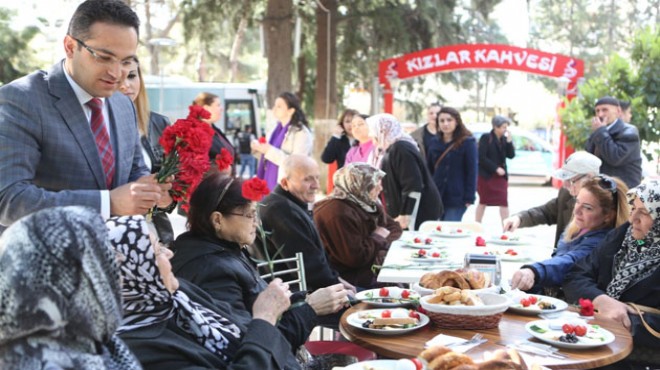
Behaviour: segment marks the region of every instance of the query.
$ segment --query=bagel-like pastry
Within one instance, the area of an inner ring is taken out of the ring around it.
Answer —
[[[443,301],[448,303],[457,302],[460,304],[461,302],[461,291],[456,292],[443,295]]]
[[[441,286],[436,286],[435,282],[437,277],[435,272],[430,272],[425,274],[420,278],[419,285],[425,288],[430,289],[436,289],[440,287]]]
[[[484,273],[476,269],[470,268],[462,268],[460,269],[454,270],[461,275],[468,283],[471,289],[482,289],[488,286],[486,283],[486,278]]]
[[[427,348],[419,354],[419,358],[420,357],[428,362],[430,362],[435,358],[443,355],[451,351],[450,349],[444,346],[438,345]]]
[[[470,285],[468,283],[461,275],[454,271],[445,270],[438,273],[435,282],[441,286],[452,286],[461,289],[470,289]]]
[[[478,364],[478,369],[481,370],[522,370],[527,369],[520,366],[522,365],[517,364],[512,361],[508,360],[504,360],[492,359],[494,360],[489,360]]]
[[[464,304],[468,306],[483,306],[484,304],[480,297],[478,296],[470,290],[462,290],[461,292],[461,296],[460,301]]]
[[[522,357],[515,349],[500,349],[491,353],[486,362],[478,365],[480,370],[497,370],[502,369],[525,370],[528,368]]]
[[[460,365],[467,364],[474,364],[472,359],[466,355],[454,352],[449,352],[445,354],[432,360],[428,365],[428,369],[433,370],[449,370]]]

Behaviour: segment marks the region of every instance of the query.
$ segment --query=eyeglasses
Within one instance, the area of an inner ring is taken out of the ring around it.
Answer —
[[[126,72],[129,71],[139,63],[135,57],[129,57],[125,59],[121,60],[117,59],[115,56],[109,55],[101,51],[95,49],[87,45],[79,39],[71,36],[77,43],[89,52],[98,64],[108,67],[113,67],[119,63],[121,70]]]
[[[567,181],[570,186],[574,186],[575,185],[581,180],[587,176],[585,175],[581,175],[577,176],[567,180]]]
[[[617,186],[615,181],[611,178],[607,176],[603,175],[600,175],[593,178],[598,181],[598,184],[602,189],[607,190],[614,194],[618,193],[617,192]]]
[[[231,215],[244,217],[254,221],[257,220],[258,216],[257,212],[249,214],[238,213],[226,212],[226,214]]]

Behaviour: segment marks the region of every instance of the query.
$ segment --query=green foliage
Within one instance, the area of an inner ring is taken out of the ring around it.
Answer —
[[[594,115],[594,104],[597,99],[606,95],[613,96],[621,100],[631,101],[633,116],[632,122],[639,130],[641,140],[645,142],[657,142],[660,138],[660,122],[658,122],[658,108],[660,101],[660,32],[646,28],[638,33],[634,39],[631,54],[631,62],[616,54],[612,55],[609,62],[604,66],[600,75],[596,77],[588,79],[579,89],[580,96],[574,99],[560,112],[564,132],[570,145],[576,148],[583,148],[591,132],[590,120]]]
[[[40,31],[36,26],[28,27],[20,31],[16,31],[10,28],[9,25],[14,14],[10,11],[4,8],[0,8],[0,85],[7,83],[32,71],[36,68],[32,63],[32,58],[29,46],[29,41]]]

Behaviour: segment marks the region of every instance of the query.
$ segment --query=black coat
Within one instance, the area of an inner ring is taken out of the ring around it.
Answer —
[[[345,162],[346,155],[350,148],[351,144],[349,138],[345,134],[341,134],[343,135],[339,138],[332,136],[328,142],[322,154],[321,155],[321,159],[324,163],[329,164],[335,161],[337,162],[337,168],[341,168],[344,166]]]
[[[175,253],[171,261],[175,276],[183,278],[197,285],[215,300],[231,305],[234,321],[243,325],[248,325],[252,320],[252,307],[259,293],[265,289],[267,284],[259,275],[246,250],[233,243],[213,237],[197,236],[189,232],[182,234],[177,238],[173,249]],[[287,339],[293,348],[297,348],[304,343],[317,323],[317,318],[315,313],[309,305],[303,304],[284,312],[277,328]]]
[[[387,174],[382,180],[383,191],[387,213],[393,218],[403,215],[411,215],[414,209],[416,201],[408,195],[417,192],[421,194],[417,216],[415,222],[415,231],[426,220],[439,220],[444,211],[442,200],[425,162],[416,146],[409,142],[400,140],[390,145],[383,157],[381,163],[381,169]]]
[[[212,127],[215,132],[213,138],[212,145],[209,151],[209,157],[212,163],[215,161],[215,158],[221,151],[223,147],[229,151],[233,158],[237,158],[236,157],[235,149],[229,140],[223,132],[218,128],[214,125]]]
[[[307,210],[307,203],[302,202],[278,185],[271,194],[266,197],[259,206],[259,212],[264,230],[271,233],[268,245],[272,257],[278,248],[282,248],[282,255],[275,257],[276,259],[294,257],[297,252],[302,252],[303,256],[307,285],[309,290],[314,290],[339,283],[338,274],[330,265],[329,260],[319,234],[313,222],[311,215]]]
[[[613,276],[613,262],[614,256],[620,249],[630,223],[627,222],[609,233],[593,251],[587,257],[576,262],[564,279],[563,288],[568,302],[577,302],[580,298],[593,299],[602,294],[606,294],[606,289]],[[660,267],[656,269],[650,276],[627,288],[618,299],[621,302],[631,302],[660,309]],[[643,326],[637,315],[629,315],[632,323],[632,332],[634,344],[656,348],[660,348],[660,339],[653,337]],[[644,316],[647,323],[657,331],[660,330],[660,315],[645,313]]]
[[[176,325],[174,317],[166,321],[158,323],[120,334],[122,338],[139,360],[145,370],[175,370],[220,369],[243,370],[300,369],[288,343],[274,326],[263,320],[253,320],[246,326],[238,325],[244,334],[239,348],[230,364],[219,356],[211,352]],[[223,316],[232,319],[231,311],[227,305],[220,306],[201,290],[192,284],[180,279],[180,290],[187,294],[192,301],[213,310]]]
[[[625,123],[621,119],[617,119],[610,127],[602,127],[591,133],[585,146],[586,150],[601,159],[602,163],[600,169],[600,173],[618,177],[630,188],[639,185],[642,177],[640,144],[640,140],[638,130],[635,126]]]
[[[492,131],[487,135],[482,135],[479,140],[478,149],[479,156],[478,159],[478,172],[479,176],[488,179],[495,173],[498,167],[502,167],[505,171],[505,179],[508,179],[508,172],[506,164],[506,158],[514,158],[515,154],[515,150],[512,142],[506,142],[506,138],[503,136],[498,140],[494,132]]]

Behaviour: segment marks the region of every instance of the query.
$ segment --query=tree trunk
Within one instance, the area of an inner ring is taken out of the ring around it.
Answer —
[[[268,107],[271,107],[276,97],[282,92],[291,90],[293,42],[292,38],[293,22],[292,14],[293,12],[293,4],[292,0],[268,0],[265,19],[264,17],[264,33],[266,44],[266,52],[268,63],[267,100]]]
[[[314,101],[314,134],[315,138],[313,156],[319,159],[332,133],[332,128],[336,125],[337,105],[336,64],[336,44],[337,16],[338,0],[321,0],[316,9],[316,18],[317,24],[316,41],[317,57],[316,68],[317,74]],[[327,189],[327,181],[331,181],[328,177],[328,166],[324,164],[321,168],[321,188]]]
[[[230,62],[230,71],[229,82],[234,82],[237,80],[238,70],[238,57],[244,36],[248,21],[247,14],[243,14],[239,23],[231,50],[229,62]]]

